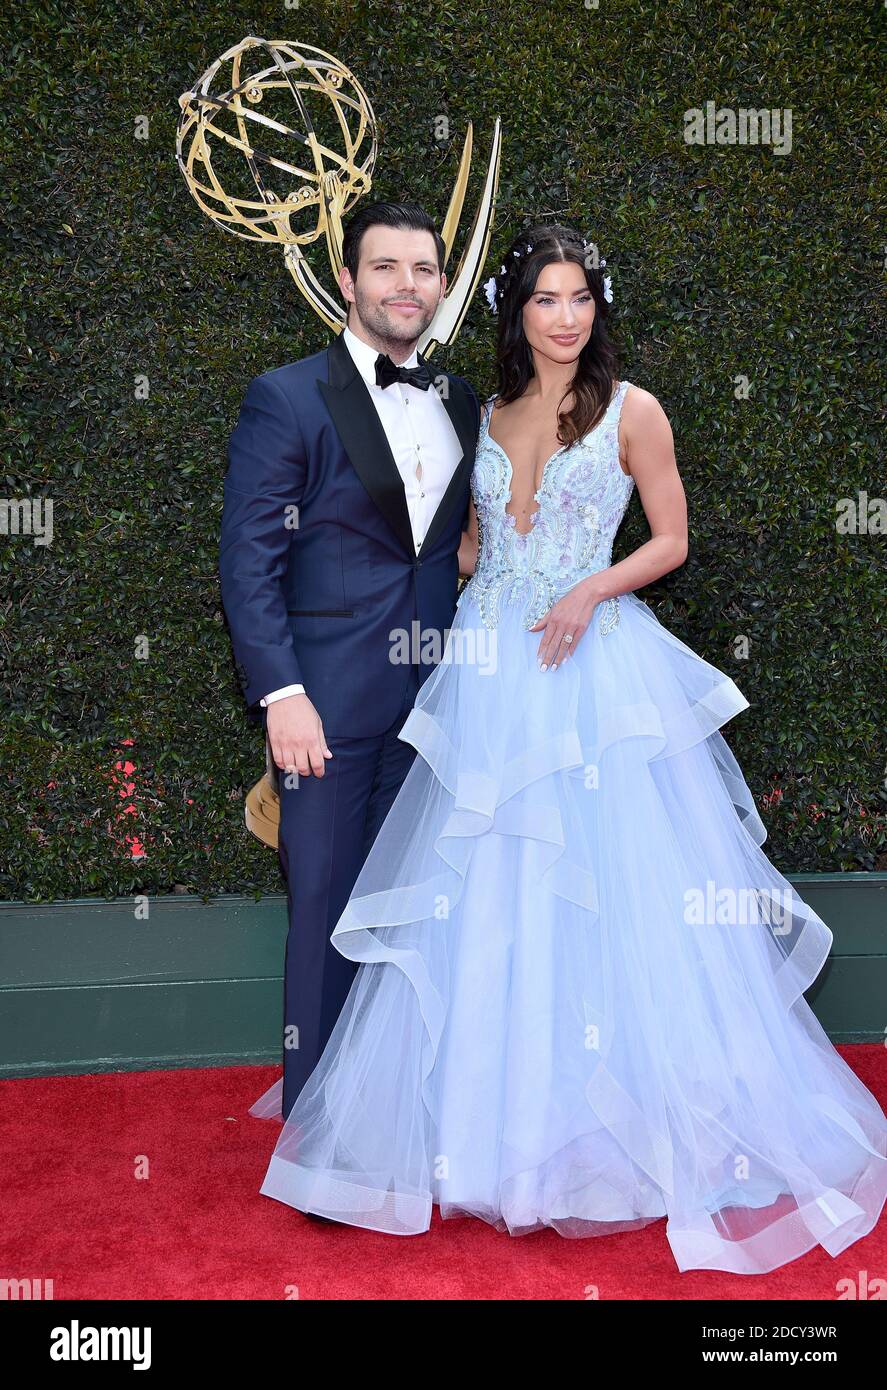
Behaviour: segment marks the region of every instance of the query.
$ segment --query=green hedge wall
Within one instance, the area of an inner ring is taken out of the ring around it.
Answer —
[[[0,535],[3,795],[0,825],[0,894],[4,899],[281,889],[277,858],[244,830],[241,797],[263,769],[262,727],[246,719],[220,603],[216,557],[227,440],[250,376],[322,348],[329,335],[298,295],[276,252],[226,235],[208,222],[188,193],[173,156],[179,97],[218,55],[248,34],[306,42],[338,55],[366,86],[378,118],[381,150],[372,197],[413,197],[443,219],[467,121],[474,120],[477,157],[467,204],[473,209],[495,116],[505,125],[500,194],[488,275],[516,229],[541,216],[570,221],[599,243],[613,278],[625,376],[654,392],[671,418],[692,524],[686,565],[640,594],[674,633],[734,678],[753,706],[724,730],[765,816],[768,855],[785,871],[885,869],[885,538],[875,530],[843,535],[835,523],[841,498],[885,492],[877,438],[885,244],[878,133],[880,7],[839,1],[826,7],[612,3],[455,4],[452,0],[317,4],[46,3],[21,5],[2,20],[5,83],[3,240],[4,498],[53,498],[54,544],[39,547],[30,536]],[[684,112],[706,105],[793,110],[791,153],[763,146],[684,143]],[[495,326],[479,290],[458,341],[442,360],[490,394]],[[637,496],[617,542],[616,559],[647,538]],[[450,140],[434,138],[438,116],[450,117]],[[149,379],[149,399],[134,398],[137,374]],[[138,117],[149,117],[148,139],[134,137]],[[741,376],[751,383],[747,400],[734,395]]]

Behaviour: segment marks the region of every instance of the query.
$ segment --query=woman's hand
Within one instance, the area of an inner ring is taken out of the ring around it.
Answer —
[[[554,669],[573,652],[588,626],[594,611],[602,597],[598,588],[596,575],[592,575],[578,583],[543,615],[529,631],[545,630],[537,652],[541,670]]]

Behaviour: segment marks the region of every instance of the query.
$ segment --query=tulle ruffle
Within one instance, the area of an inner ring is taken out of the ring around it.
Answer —
[[[887,1123],[880,1108],[830,1043],[802,996],[826,962],[833,934],[760,850],[766,833],[742,774],[719,729],[749,704],[732,680],[675,639],[636,595],[625,594],[612,632],[591,624],[572,657],[556,672],[537,669],[538,635],[525,632],[519,606],[504,606],[497,630],[486,631],[471,600],[460,604],[444,659],[423,687],[401,735],[419,751],[332,936],[342,954],[362,964],[327,1048],[281,1130],[261,1192],[303,1210],[399,1235],[425,1231],[436,1203],[444,1217],[475,1215],[514,1235],[547,1227],[578,1238],[637,1228],[661,1217],[678,1266],[761,1274],[820,1244],[833,1256],[873,1228],[887,1192]],[[282,1117],[279,1081],[250,1108],[253,1115]]]

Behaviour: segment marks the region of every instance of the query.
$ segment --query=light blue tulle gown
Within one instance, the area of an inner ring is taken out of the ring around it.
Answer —
[[[547,1226],[572,1238],[622,1232],[662,1219],[677,1266],[762,1274],[820,1245],[834,1257],[874,1227],[887,1191],[887,1122],[877,1102],[834,1049],[802,995],[826,962],[833,934],[760,850],[766,834],[742,774],[719,729],[749,704],[732,680],[671,634],[632,592],[599,605],[573,656],[553,672],[538,669],[536,619],[581,578],[606,567],[635,482],[619,467],[617,429],[628,382],[622,381],[599,424],[577,444],[559,449],[546,464],[530,532],[523,536],[506,513],[512,466],[483,419],[472,485],[481,530],[477,573],[463,590],[443,659],[423,686],[401,735],[419,751],[331,937],[341,953],[362,964],[328,1045],[281,1130],[260,1192],[292,1207],[402,1236],[427,1231],[435,1203],[443,1217],[472,1215],[516,1236]],[[250,1108],[253,1115],[281,1117],[279,1081]]]

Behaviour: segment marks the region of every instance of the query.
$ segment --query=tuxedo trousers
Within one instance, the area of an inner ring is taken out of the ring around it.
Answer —
[[[420,671],[415,666],[407,683],[403,705],[392,725],[380,734],[364,738],[326,737],[333,758],[325,760],[323,776],[289,776],[279,771],[280,799],[279,861],[287,883],[289,921],[284,965],[283,1118],[287,1117],[297,1097],[318,1062],[353,983],[358,964],[342,956],[329,939],[346,904],[363,863],[415,757],[415,748],[397,738],[420,688]]]

